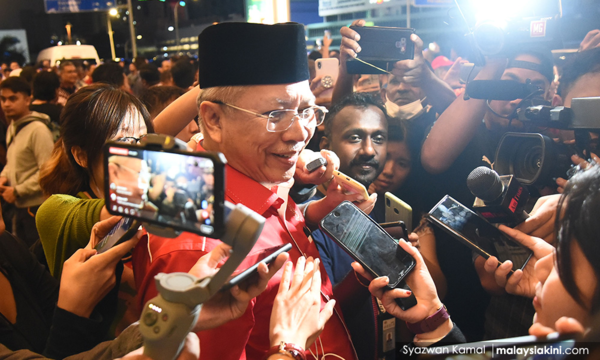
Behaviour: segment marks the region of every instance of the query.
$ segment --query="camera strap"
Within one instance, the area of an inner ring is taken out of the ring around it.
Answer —
[[[554,74],[548,71],[540,64],[527,61],[517,60],[510,60],[508,64],[507,68],[520,68],[528,70],[535,71],[541,74],[549,80],[554,78]]]
[[[357,57],[353,59],[357,61],[358,61],[364,64],[372,67],[382,72],[389,74],[389,75],[393,75],[392,73],[377,66],[367,62]]]

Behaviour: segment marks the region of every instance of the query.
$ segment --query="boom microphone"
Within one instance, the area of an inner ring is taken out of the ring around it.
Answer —
[[[469,97],[476,99],[496,100],[509,101],[519,99],[523,99],[538,91],[539,89],[536,85],[530,84],[525,84],[512,80],[474,80],[467,83],[466,92]]]
[[[528,216],[524,209],[530,194],[527,189],[520,184],[512,175],[499,176],[497,172],[484,166],[481,166],[472,171],[467,178],[467,185],[469,189],[477,198],[474,204],[474,209],[484,217],[491,223],[499,223],[515,225],[525,220]]]

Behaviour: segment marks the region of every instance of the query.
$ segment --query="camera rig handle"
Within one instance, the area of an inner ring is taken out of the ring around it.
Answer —
[[[243,260],[256,242],[263,228],[266,219],[241,204],[234,205],[226,201],[225,206],[231,210],[226,222],[226,231],[222,238],[224,242],[232,247],[230,256],[226,262],[214,276],[201,279],[187,273],[174,273],[168,274],[160,273],[154,277],[159,294],[145,304],[140,320],[139,328],[144,340],[144,355],[156,360],[170,360],[175,359],[183,347],[186,335],[192,330],[198,319],[202,304],[211,298],[222,286]]]

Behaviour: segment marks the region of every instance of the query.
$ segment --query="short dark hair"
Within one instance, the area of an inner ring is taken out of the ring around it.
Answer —
[[[54,72],[45,71],[41,71],[34,76],[33,81],[33,95],[34,99],[46,101],[53,101],[56,97],[56,91],[60,86],[60,79],[58,75]]]
[[[600,73],[600,48],[596,48],[588,50],[579,53],[570,59],[564,66],[557,93],[564,99],[575,83],[583,76],[590,73]]]
[[[324,122],[325,129],[324,132],[324,136],[329,137],[331,133],[332,125],[334,119],[340,111],[349,106],[352,106],[361,108],[365,108],[372,106],[379,108],[387,119],[387,113],[385,108],[378,97],[362,93],[352,93],[333,106],[328,113]]]
[[[31,87],[29,83],[23,79],[19,77],[9,77],[0,83],[0,90],[4,89],[8,89],[15,93],[22,93],[27,96],[31,96]]]
[[[106,63],[97,67],[92,74],[92,79],[93,83],[103,83],[111,85],[117,87],[117,88],[123,86],[124,82],[124,69],[119,64],[115,63]]]
[[[395,142],[401,142],[405,140],[405,129],[399,124],[389,123],[388,126],[388,141]]]
[[[141,95],[140,100],[146,107],[148,111],[151,115],[155,112],[160,109],[161,110],[172,100],[179,97],[185,93],[183,89],[173,86],[155,86],[145,90]]]
[[[146,82],[147,86],[152,86],[158,84],[160,81],[160,73],[158,69],[155,65],[151,64],[142,64],[138,69],[140,78]]]
[[[171,71],[172,77],[175,85],[179,87],[187,90],[194,83],[194,79],[196,70],[195,67],[187,60],[183,59],[178,61],[172,66]]]
[[[581,296],[581,291],[575,283],[573,267],[579,265],[572,262],[571,244],[575,241],[592,267],[596,279],[600,279],[600,243],[597,238],[600,231],[600,223],[597,218],[600,213],[600,167],[597,163],[576,174],[569,180],[559,201],[556,213],[563,216],[556,216],[555,229],[558,241],[557,252],[557,267],[560,278],[566,290],[579,304],[584,305]],[[592,315],[600,310],[600,285],[588,284],[595,288],[590,311]]]
[[[32,85],[33,77],[37,74],[37,70],[32,66],[27,66],[23,67],[21,72],[19,76]]]

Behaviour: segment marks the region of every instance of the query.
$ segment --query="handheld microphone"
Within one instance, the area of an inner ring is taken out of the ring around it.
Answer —
[[[511,80],[472,80],[467,84],[466,91],[467,95],[471,98],[476,99],[494,100],[509,101],[519,99],[523,99],[538,91],[538,86],[531,84],[526,84]]]
[[[467,185],[472,194],[477,197],[474,204],[474,209],[491,223],[499,223],[511,225],[519,224],[530,216],[524,210],[529,197],[529,191],[515,179],[513,175],[507,175],[499,176],[497,172],[484,166],[472,170],[467,179]]]

